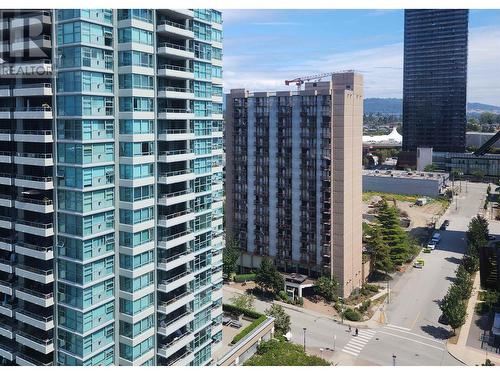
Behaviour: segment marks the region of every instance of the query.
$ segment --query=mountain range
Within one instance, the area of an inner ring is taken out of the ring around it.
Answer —
[[[364,113],[367,114],[374,113],[378,113],[388,115],[402,115],[402,99],[396,98],[365,98],[364,101]],[[500,113],[500,107],[481,103],[467,103],[467,112],[472,113],[489,112]]]

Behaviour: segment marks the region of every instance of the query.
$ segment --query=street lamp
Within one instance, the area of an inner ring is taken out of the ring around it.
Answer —
[[[393,362],[393,366],[396,366],[396,356],[394,353],[392,356]]]
[[[306,332],[307,328],[305,326],[303,329],[303,346],[305,352],[306,350]]]
[[[334,339],[333,344],[333,351],[335,351],[336,347],[336,337],[337,339],[336,335],[336,333],[333,338]]]

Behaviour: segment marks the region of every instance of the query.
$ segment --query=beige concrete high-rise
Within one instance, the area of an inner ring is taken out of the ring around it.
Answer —
[[[273,258],[278,268],[285,272],[297,272],[314,277],[323,275],[334,276],[341,286],[341,295],[348,295],[362,284],[361,203],[362,185],[361,178],[363,95],[363,80],[361,74],[350,72],[334,73],[330,82],[307,83],[302,91],[261,92],[251,93],[243,89],[235,89],[227,96],[226,125],[226,218],[227,234],[236,240],[244,253],[239,261],[244,269],[257,268],[264,257]]]

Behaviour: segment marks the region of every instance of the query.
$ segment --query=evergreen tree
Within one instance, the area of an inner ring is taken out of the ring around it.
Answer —
[[[389,247],[390,257],[391,260],[394,265],[402,265],[409,257],[411,248],[407,234],[400,225],[400,220],[399,215],[395,207],[388,205],[387,201],[383,200],[379,203],[377,218],[380,228],[383,242]]]
[[[381,230],[379,225],[373,225],[368,232],[370,237],[367,242],[372,254],[374,262],[374,268],[380,271],[387,273],[393,271],[394,265],[391,259],[390,250],[387,244],[383,239]]]
[[[459,265],[456,272],[456,277],[455,284],[460,291],[461,298],[465,300],[469,299],[471,295],[473,283],[470,275],[467,271],[463,265]]]
[[[467,234],[468,243],[468,247],[467,252],[472,256],[477,256],[480,248],[486,246],[488,241],[487,239],[489,234],[488,223],[484,217],[478,215],[472,219],[469,224]]]

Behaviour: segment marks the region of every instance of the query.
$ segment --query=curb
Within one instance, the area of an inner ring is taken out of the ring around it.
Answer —
[[[466,366],[470,366],[468,364],[454,354],[450,351],[448,341],[446,341],[446,349],[449,355],[450,355],[455,359],[461,363]]]

